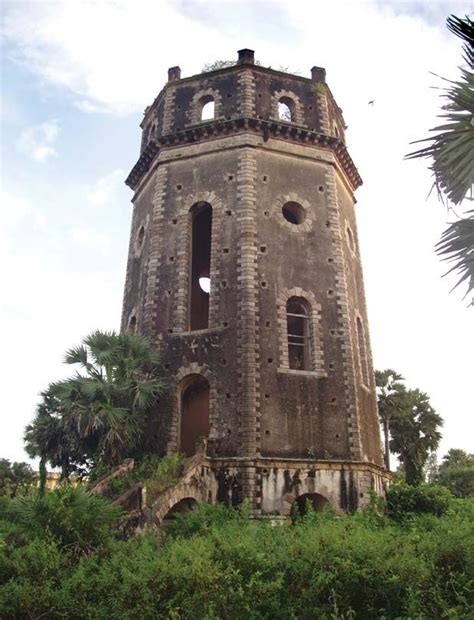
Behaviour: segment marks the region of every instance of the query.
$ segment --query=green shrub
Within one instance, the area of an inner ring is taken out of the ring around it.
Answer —
[[[147,502],[150,506],[164,490],[177,482],[182,474],[184,460],[184,456],[180,454],[173,454],[162,459],[156,464],[151,461],[142,465],[143,469],[143,473],[149,472],[146,481]]]
[[[88,552],[110,540],[112,535],[112,529],[121,514],[120,510],[112,506],[104,500],[90,494],[81,485],[75,486],[65,484],[42,496],[20,496],[11,501],[7,515],[15,522],[24,533],[31,538],[52,538],[62,547],[68,547],[75,551],[82,553]]]
[[[437,516],[441,516],[447,512],[453,499],[452,494],[446,488],[435,485],[424,484],[416,486],[411,486],[404,483],[399,483],[391,486],[388,491],[386,499],[387,503],[387,513],[394,521],[402,521],[415,515],[422,514],[431,514]]]

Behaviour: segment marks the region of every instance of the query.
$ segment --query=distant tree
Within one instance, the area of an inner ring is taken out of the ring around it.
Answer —
[[[63,413],[60,400],[48,389],[41,394],[41,401],[37,408],[37,412],[33,422],[26,427],[24,436],[25,448],[29,456],[33,458],[40,457],[40,471],[44,471],[47,462],[53,468],[59,468],[61,473],[61,479],[68,479],[72,473],[82,475],[87,471],[93,452],[94,445],[85,441],[79,434],[77,428]],[[40,491],[44,490],[45,479],[40,479]]]
[[[36,484],[37,477],[31,466],[24,462],[15,462],[11,463],[9,460],[1,458],[0,461],[0,495],[5,495],[13,497],[17,494],[19,490],[30,488]]]
[[[71,378],[51,384],[44,393],[33,423],[27,427],[25,437],[28,451],[62,468],[62,477],[67,477],[72,470],[93,461],[101,461],[110,466],[141,450],[145,437],[145,431],[150,412],[156,407],[163,386],[158,365],[158,358],[151,345],[144,337],[134,334],[96,331],[84,339],[82,344],[66,352],[65,363],[79,366],[80,370]]]
[[[377,389],[377,401],[380,420],[384,435],[385,468],[390,471],[390,451],[389,447],[390,427],[390,419],[401,407],[401,400],[402,396],[400,390],[404,387],[400,382],[404,380],[403,376],[392,369],[388,369],[381,371],[375,370],[375,378]]]
[[[426,461],[424,469],[424,476],[428,484],[432,484],[436,482],[438,473],[438,459],[436,451],[432,451],[429,455]]]
[[[441,471],[445,469],[456,467],[474,467],[474,455],[468,453],[461,449],[452,448],[448,452],[443,458],[439,469]]]
[[[438,484],[446,487],[456,496],[462,498],[470,498],[474,497],[474,455],[471,455],[460,449],[450,449],[448,453],[443,457],[443,461],[439,468],[437,478]]]
[[[403,385],[400,391],[400,409],[391,418],[391,436],[390,447],[391,451],[398,454],[400,460],[403,464],[407,483],[411,485],[416,485],[423,481],[423,469],[430,453],[437,448],[442,435],[438,430],[442,423],[442,419],[435,411],[431,405],[427,394],[417,389],[407,390]]]
[[[446,202],[457,219],[447,227],[435,249],[441,257],[454,264],[448,272],[457,271],[459,278],[454,288],[465,282],[467,286],[466,296],[474,287],[474,210],[467,210],[464,215],[457,215],[450,206],[459,207],[464,200],[473,200],[474,168],[474,22],[467,16],[461,18],[451,15],[447,20],[448,30],[463,40],[464,60],[468,68],[460,68],[461,76],[458,81],[448,81],[449,85],[444,94],[447,103],[443,107],[443,124],[431,129],[437,135],[418,142],[428,142],[428,146],[409,154],[406,158],[428,158],[431,162],[430,168],[433,174],[435,187],[441,200]]]

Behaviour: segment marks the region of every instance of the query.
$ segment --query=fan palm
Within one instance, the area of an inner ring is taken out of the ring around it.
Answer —
[[[375,370],[375,377],[377,389],[377,401],[380,420],[384,435],[385,468],[390,471],[390,456],[389,441],[390,419],[401,407],[402,389],[404,386],[399,382],[404,380],[402,375],[391,369],[387,369],[383,371]]]
[[[472,200],[474,179],[474,23],[468,16],[461,18],[451,15],[447,21],[448,29],[463,40],[464,58],[467,68],[461,68],[461,78],[456,81],[450,81],[444,95],[447,102],[443,107],[444,113],[440,115],[444,122],[431,130],[437,135],[418,142],[424,142],[429,144],[408,155],[407,158],[427,158],[431,160],[430,168],[434,177],[434,184],[442,201],[445,198],[456,207],[467,199]],[[466,281],[467,293],[474,288],[474,211],[470,210],[456,221],[451,223],[436,246],[436,250],[443,259],[454,264],[448,272],[458,271],[460,275],[455,287]]]
[[[49,461],[59,450],[58,442],[63,432],[74,452],[72,460],[77,463],[78,458],[100,460],[109,465],[114,464],[135,450],[139,450],[143,439],[148,416],[156,405],[163,386],[158,372],[158,357],[145,337],[134,334],[96,331],[84,339],[82,344],[67,351],[65,357],[66,364],[78,365],[79,369],[73,377],[50,385],[43,397],[49,399],[50,410],[48,420],[44,419],[44,406],[39,408],[30,433],[36,440],[37,452],[42,456],[46,455]]]
[[[400,402],[402,406],[391,419],[391,434],[390,449],[394,452],[399,454],[399,458],[403,462],[407,484],[418,485],[423,479],[423,468],[430,453],[436,450],[442,435],[438,429],[442,424],[442,418],[435,411],[431,405],[427,394],[417,389],[409,390],[402,386]]]

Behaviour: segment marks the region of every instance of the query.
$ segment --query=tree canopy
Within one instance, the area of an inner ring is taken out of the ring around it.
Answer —
[[[53,467],[61,467],[63,477],[68,477],[72,471],[80,472],[89,467],[92,462],[102,462],[111,466],[141,449],[149,415],[156,406],[163,386],[158,365],[159,361],[149,342],[142,336],[134,334],[96,331],[84,339],[82,344],[67,351],[65,357],[65,363],[79,367],[75,374],[68,379],[50,384],[44,392],[33,422],[26,428],[25,439],[28,454],[50,462]]]

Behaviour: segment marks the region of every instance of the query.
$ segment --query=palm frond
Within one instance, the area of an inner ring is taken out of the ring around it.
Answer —
[[[460,18],[454,15],[450,15],[447,19],[447,24],[448,30],[463,40],[464,42],[463,48],[464,52],[464,59],[467,65],[473,68],[474,64],[474,23],[466,14],[465,18]]]
[[[444,196],[455,205],[460,204],[472,191],[474,176],[474,73],[463,69],[460,81],[450,82],[451,86],[446,90],[444,95],[448,102],[443,108],[444,112],[439,117],[447,121],[431,130],[435,135],[426,139],[413,142],[413,144],[428,143],[428,145],[407,155],[406,159],[427,158],[433,160],[429,168],[433,174],[435,187],[441,200]]]
[[[80,345],[70,349],[65,352],[64,362],[68,364],[79,364],[87,370],[90,366],[88,358],[88,353],[87,348],[82,345]]]
[[[445,275],[455,271],[459,272],[460,276],[453,289],[466,281],[468,285],[468,290],[465,295],[474,287],[474,210],[470,210],[465,218],[451,223],[442,235],[441,240],[437,243],[436,248],[437,253],[442,256],[443,260],[454,263]]]

